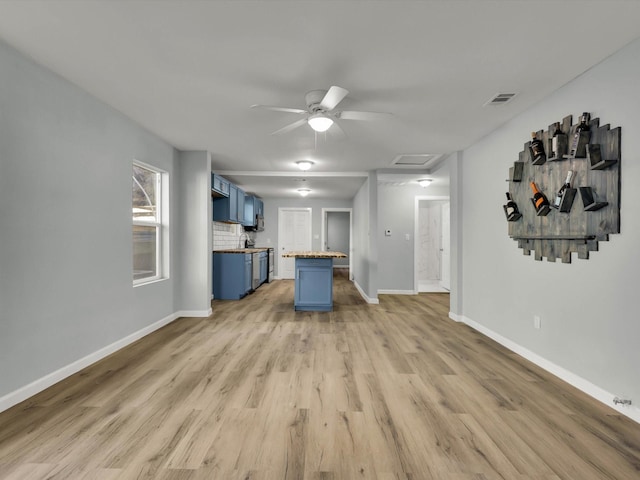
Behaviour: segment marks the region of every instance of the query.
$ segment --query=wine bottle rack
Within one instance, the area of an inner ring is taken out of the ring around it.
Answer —
[[[529,147],[530,142],[526,142],[517,160],[509,170],[509,190],[522,215],[517,221],[508,221],[508,235],[515,240],[526,256],[534,252],[534,258],[540,261],[544,258],[554,263],[559,257],[563,263],[571,263],[572,253],[576,252],[578,259],[588,259],[591,251],[598,251],[598,241],[608,241],[610,234],[620,233],[620,217],[621,127],[611,128],[609,124],[601,126],[598,118],[591,119],[589,132],[582,132],[574,157],[570,156],[568,149],[578,124],[572,126],[572,115],[563,118],[560,126],[561,134],[558,139],[558,155],[552,155],[552,138],[556,127],[552,124],[548,129],[537,131],[537,137],[543,141],[547,157],[545,163],[533,165]],[[533,181],[552,203],[569,170],[573,171],[572,188],[566,190],[558,208],[552,208],[543,215],[538,214],[531,200],[532,194],[529,184]]]

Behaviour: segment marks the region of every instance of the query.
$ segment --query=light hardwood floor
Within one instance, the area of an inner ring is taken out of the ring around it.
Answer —
[[[336,273],[333,313],[293,312],[293,281],[275,281],[240,301],[213,301],[213,317],[181,319],[0,415],[0,479],[222,479],[329,479],[558,480],[640,479],[640,426],[590,398],[471,329],[448,319],[448,294],[381,295],[379,305],[366,305],[342,272]]]

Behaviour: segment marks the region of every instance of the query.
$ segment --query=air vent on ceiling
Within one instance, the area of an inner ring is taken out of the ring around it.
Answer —
[[[441,156],[441,154],[402,154],[395,157],[392,162],[392,165],[400,166],[415,167],[424,167],[438,160]]]
[[[499,93],[495,95],[483,105],[487,106],[485,105],[491,105],[495,106],[498,105],[502,105],[510,101],[517,94],[513,93]]]

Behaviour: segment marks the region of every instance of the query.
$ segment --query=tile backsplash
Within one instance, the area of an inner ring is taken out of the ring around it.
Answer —
[[[244,232],[242,225],[219,222],[213,221],[212,226],[213,250],[234,249],[239,248],[240,236],[243,234],[247,235],[251,238],[251,234]]]

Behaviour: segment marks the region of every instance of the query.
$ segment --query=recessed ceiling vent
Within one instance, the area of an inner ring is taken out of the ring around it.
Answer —
[[[514,93],[498,93],[485,103],[484,106],[491,105],[495,106],[500,105],[502,105],[508,102],[514,97],[517,95]]]
[[[443,155],[439,154],[402,154],[395,157],[392,162],[392,165],[400,166],[413,167],[426,167],[435,162]]]

